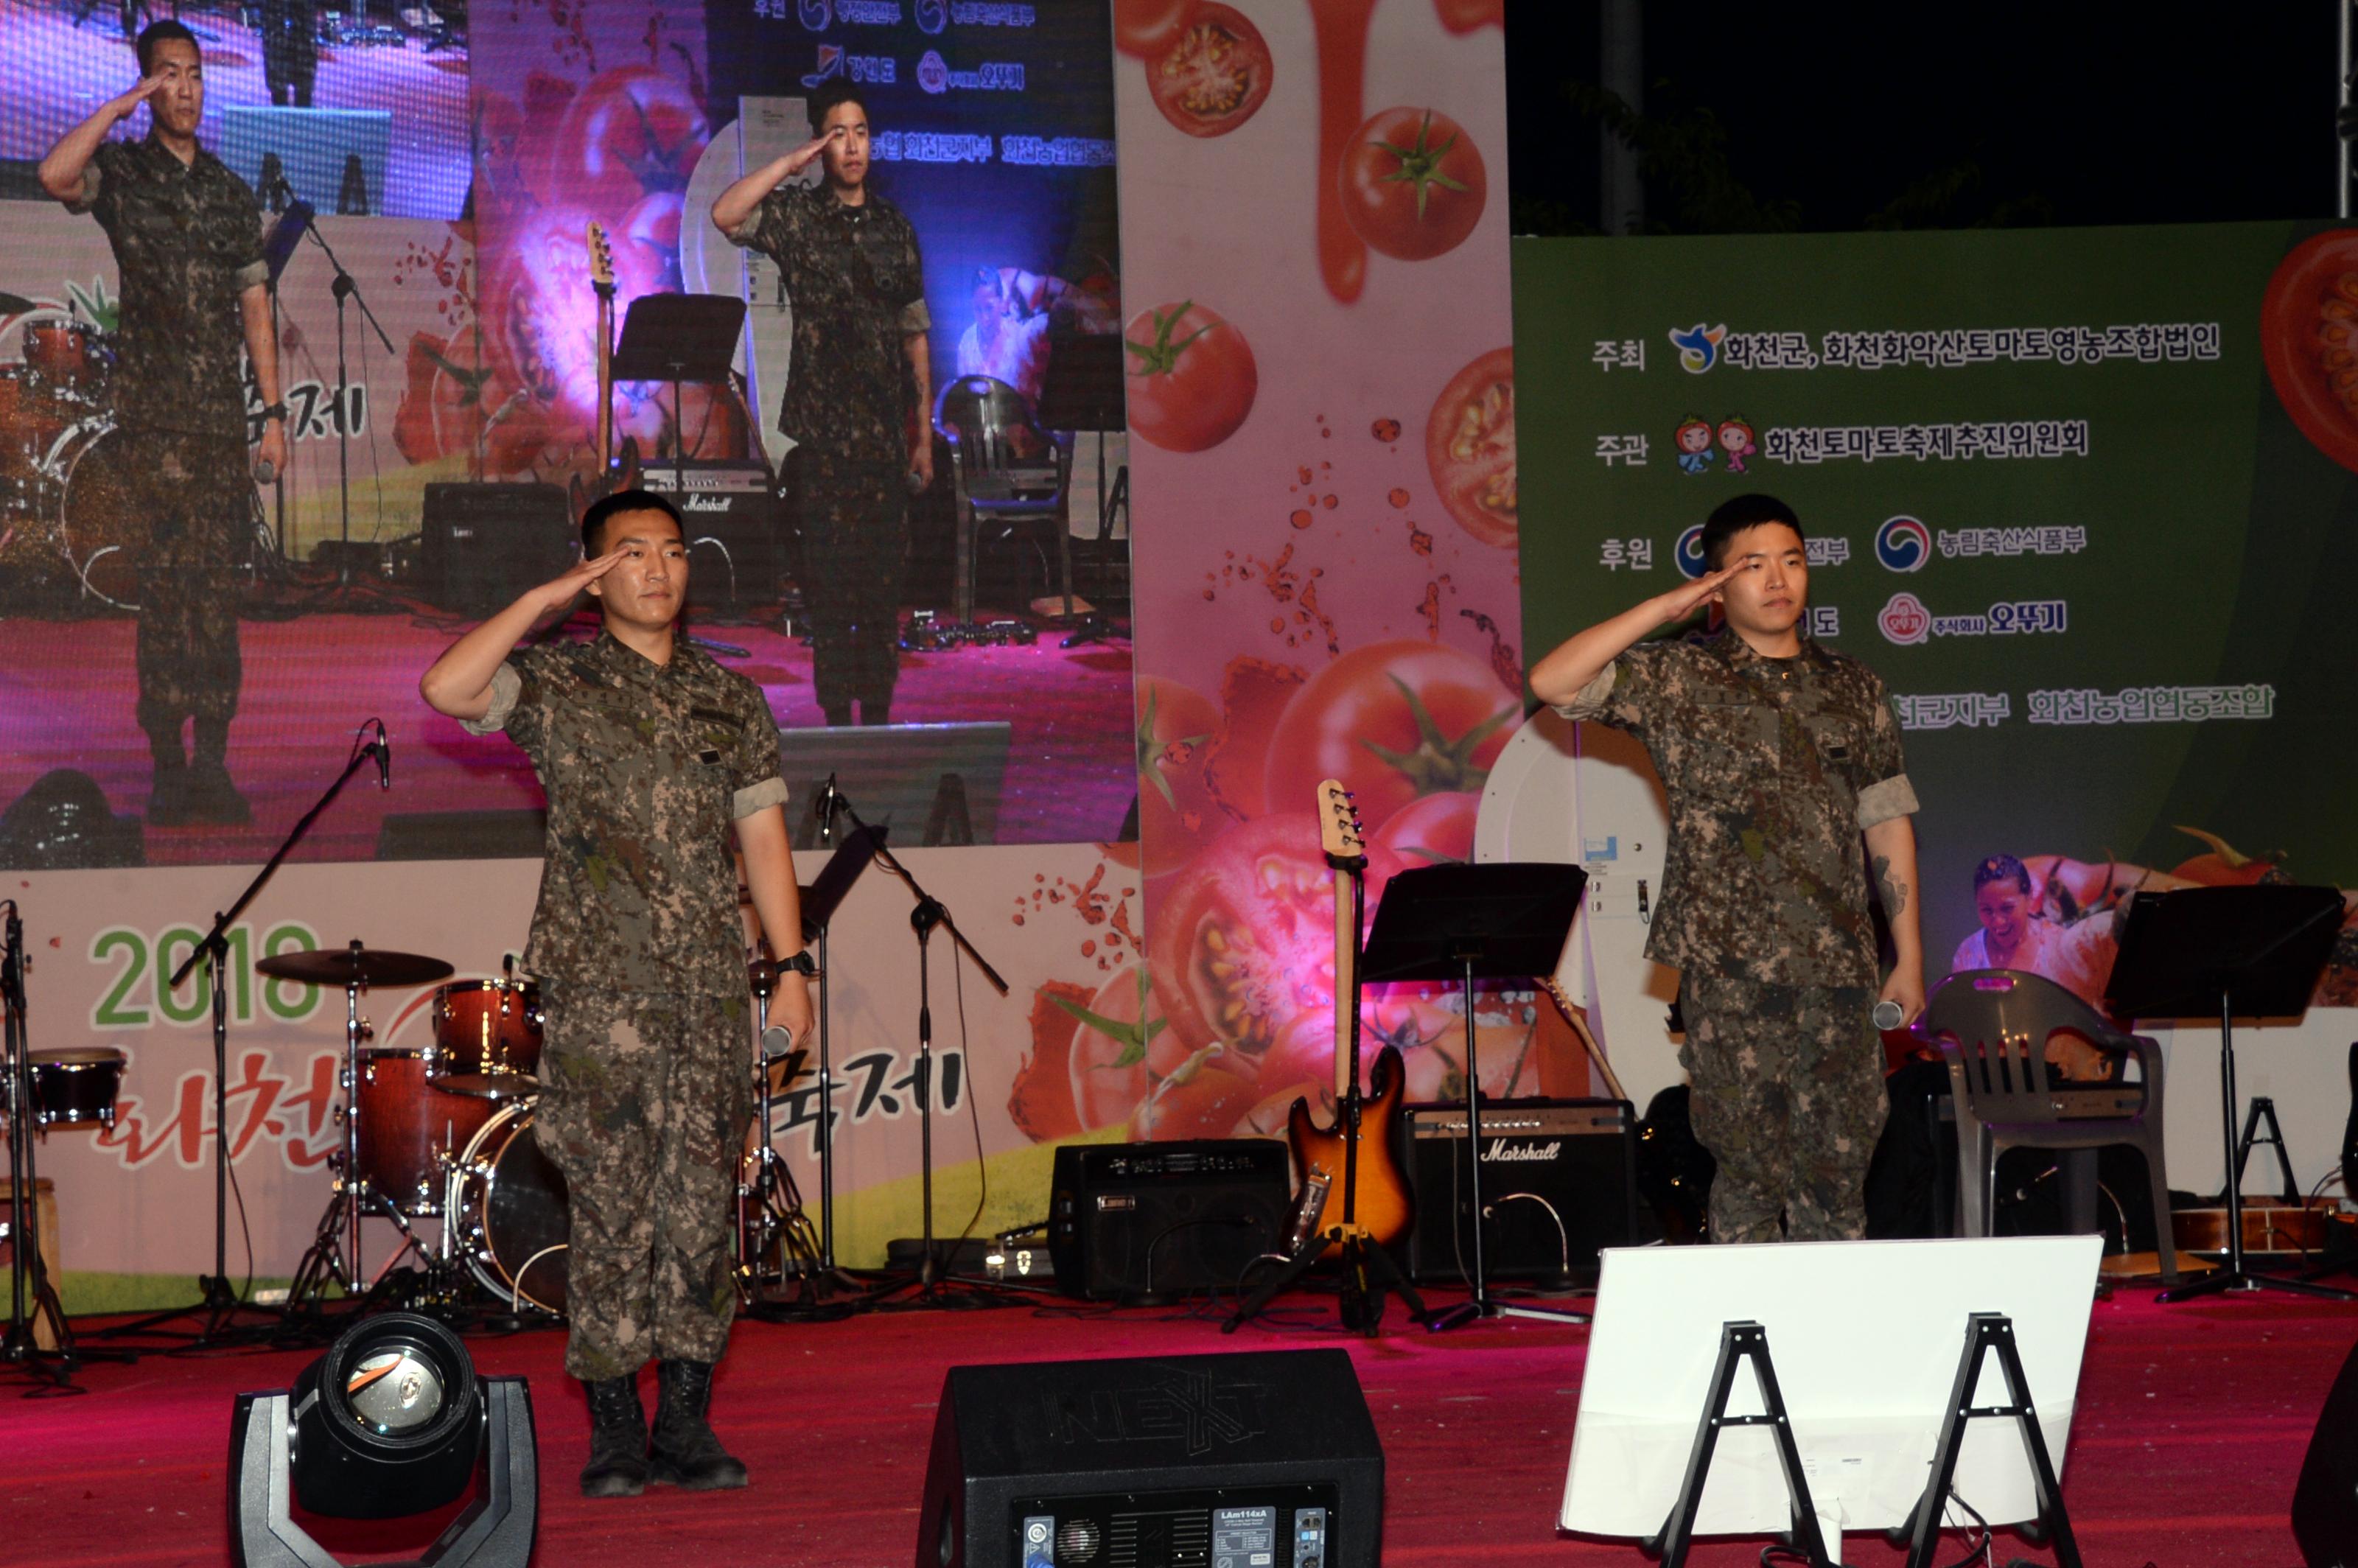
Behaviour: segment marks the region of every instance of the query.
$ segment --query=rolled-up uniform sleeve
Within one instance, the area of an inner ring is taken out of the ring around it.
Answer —
[[[1905,770],[1900,725],[1887,691],[1877,701],[1864,748],[1863,775],[1872,781],[1859,790],[1856,807],[1858,826],[1863,830],[1895,817],[1914,814],[1920,807]]]
[[[1650,710],[1660,685],[1660,667],[1669,645],[1660,643],[1640,643],[1619,654],[1568,702],[1556,707],[1556,712],[1575,721],[1599,722],[1642,737]]]
[[[774,719],[758,687],[750,686],[743,693],[740,740],[730,760],[732,819],[742,819],[772,806],[784,806],[790,795],[781,773],[779,731]]]
[[[86,214],[95,207],[102,186],[101,160],[95,156],[84,165],[80,189],[76,195],[64,204],[69,211],[78,214]]]
[[[492,676],[491,704],[479,719],[459,720],[462,728],[471,734],[487,735],[504,730],[516,710],[523,687],[522,677],[512,662],[503,662]]]

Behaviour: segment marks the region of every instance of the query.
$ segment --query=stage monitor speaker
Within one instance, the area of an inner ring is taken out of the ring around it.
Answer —
[[[2299,1476],[2291,1508],[2293,1532],[2308,1568],[2358,1568],[2358,1346],[2353,1346],[2327,1397]]]
[[[563,574],[577,559],[578,530],[564,491],[553,483],[489,483],[438,482],[425,486],[420,557],[424,593],[438,607],[465,614],[487,615],[505,607],[530,588]]]
[[[1384,1476],[1382,1450],[1348,1355],[1337,1349],[955,1367],[946,1376],[922,1499],[915,1562],[923,1568],[1371,1568],[1379,1562]]]
[[[1284,1144],[1268,1138],[1058,1146],[1052,1175],[1049,1246],[1057,1281],[1065,1293],[1102,1300],[1141,1293],[1236,1289],[1246,1268],[1256,1257],[1279,1249],[1290,1212],[1287,1154]]]
[[[1637,1238],[1635,1166],[1636,1119],[1630,1103],[1614,1099],[1530,1099],[1492,1101],[1482,1108],[1482,1195],[1490,1222],[1484,1233],[1486,1264],[1491,1280],[1556,1280],[1576,1270],[1594,1270],[1602,1247],[1631,1245]],[[1456,1280],[1471,1266],[1470,1204],[1465,1168],[1466,1114],[1461,1102],[1409,1105],[1404,1118],[1410,1144],[1407,1170],[1419,1221],[1410,1235],[1409,1271],[1418,1281]]]

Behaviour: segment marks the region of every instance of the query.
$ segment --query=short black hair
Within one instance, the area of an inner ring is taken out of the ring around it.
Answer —
[[[2026,895],[2032,892],[2031,878],[2024,863],[2016,857],[2002,853],[1989,856],[1978,863],[1974,873],[1973,885],[1976,893],[1985,886],[1994,882],[2010,881]]]
[[[1703,527],[1700,545],[1706,569],[1714,571],[1722,567],[1729,542],[1736,535],[1751,527],[1773,524],[1786,525],[1801,535],[1801,525],[1794,511],[1779,499],[1761,492],[1742,494],[1723,503],[1711,514]]]
[[[825,84],[812,94],[806,102],[806,112],[811,128],[815,135],[823,128],[827,116],[838,106],[847,102],[858,103],[863,114],[867,113],[864,95],[857,90],[854,84],[838,78]]]
[[[619,514],[644,511],[658,512],[669,517],[685,539],[685,529],[679,511],[665,496],[643,489],[627,489],[605,497],[586,509],[581,520],[580,535],[584,559],[591,559],[603,553],[599,540],[605,522]]]
[[[156,47],[163,42],[176,40],[187,42],[201,55],[201,49],[194,33],[178,20],[164,19],[152,22],[137,35],[135,45],[136,59],[143,78],[152,73],[152,59]]]

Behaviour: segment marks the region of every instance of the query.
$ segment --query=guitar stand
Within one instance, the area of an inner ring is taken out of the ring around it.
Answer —
[[[1671,1510],[1659,1534],[1641,1542],[1641,1551],[1660,1555],[1663,1568],[1682,1568],[1693,1543],[1695,1521],[1719,1434],[1725,1427],[1770,1426],[1788,1491],[1790,1529],[1779,1538],[1781,1544],[1804,1556],[1811,1568],[1840,1568],[1827,1552],[1768,1349],[1764,1325],[1752,1320],[1724,1323],[1720,1347],[1687,1468]],[[1750,1361],[1765,1409],[1762,1414],[1737,1416],[1727,1413],[1737,1361]],[[1945,1488],[1945,1471],[1938,1478]],[[2068,1568],[2079,1568],[2075,1557]]]
[[[1340,1227],[1309,1239],[1287,1262],[1244,1300],[1220,1329],[1229,1335],[1267,1310],[1271,1303],[1310,1272],[1324,1257],[1329,1245],[1340,1244],[1341,1299],[1339,1314],[1345,1325],[1372,1339],[1378,1335],[1388,1294],[1397,1292],[1413,1322],[1428,1326],[1433,1315],[1389,1251],[1359,1234],[1347,1234]]]

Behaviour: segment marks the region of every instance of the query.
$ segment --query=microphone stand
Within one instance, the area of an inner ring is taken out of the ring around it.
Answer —
[[[346,300],[356,303],[363,319],[378,338],[389,359],[396,357],[391,341],[374,316],[353,276],[343,266],[316,223],[306,228],[305,236],[324,254],[335,275],[330,287],[336,302],[338,384],[336,421],[339,441],[339,477],[342,550],[339,562],[338,588],[348,588],[351,582],[349,449],[352,412],[346,351]]]
[[[919,1113],[921,1145],[921,1259],[915,1280],[917,1303],[935,1301],[944,1292],[944,1281],[936,1251],[933,1209],[933,1152],[931,1120],[933,1088],[932,1022],[929,993],[929,942],[936,927],[946,931],[957,948],[972,960],[984,978],[1002,997],[1009,993],[1008,983],[962,933],[946,905],[931,895],[917,878],[886,848],[880,834],[874,859],[909,888],[915,900],[910,919],[918,942],[920,989],[918,1022],[918,1054],[914,1088]],[[830,784],[826,806],[838,812],[859,830],[870,830],[848,799]]]
[[[177,990],[201,958],[208,964],[214,1062],[213,1129],[215,1223],[213,1273],[199,1278],[200,1302],[193,1306],[163,1313],[107,1329],[94,1337],[150,1336],[160,1324],[203,1314],[203,1326],[189,1339],[191,1350],[237,1341],[229,1327],[235,1313],[273,1311],[239,1299],[226,1274],[226,1215],[229,1177],[229,1126],[226,1111],[228,1002],[227,980],[228,931],[283,861],[353,776],[368,761],[380,760],[389,765],[389,742],[380,720],[375,737],[355,749],[339,776],[292,828],[227,910],[217,914],[211,928],[166,982],[166,991]],[[349,1184],[355,1173],[347,1169],[344,1178]],[[347,1070],[346,1092],[354,1089]]]

